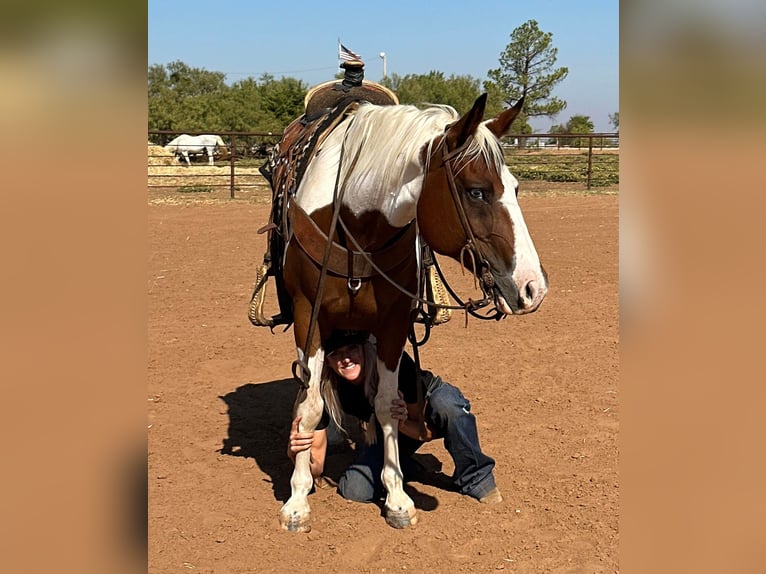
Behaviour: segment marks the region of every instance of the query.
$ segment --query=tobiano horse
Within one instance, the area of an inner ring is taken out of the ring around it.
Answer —
[[[228,155],[228,148],[222,138],[218,135],[206,134],[194,136],[186,134],[182,134],[169,142],[164,149],[185,160],[188,166],[192,165],[188,156],[191,155],[206,153],[208,158],[208,165],[214,166],[214,156],[219,156],[219,159],[225,159]]]
[[[323,408],[320,380],[325,355],[322,343],[334,329],[365,330],[376,344],[378,384],[373,403],[375,414],[383,429],[385,461],[382,478],[386,491],[385,520],[395,528],[406,528],[418,522],[415,506],[404,490],[397,443],[397,422],[391,418],[390,404],[397,395],[398,366],[407,338],[420,277],[418,233],[436,253],[452,257],[476,275],[482,289],[503,316],[528,314],[538,309],[548,290],[548,282],[517,200],[518,183],[505,164],[499,138],[507,133],[523,102],[484,122],[485,93],[463,117],[447,105],[421,109],[408,105],[380,106],[361,102],[332,130],[316,151],[287,206],[289,234],[284,259],[283,279],[293,305],[295,343],[305,385],[296,402],[295,415],[301,416],[300,430],[313,431],[319,422]],[[292,494],[280,510],[280,526],[291,531],[310,531],[310,508],[307,497],[313,484],[309,466],[309,450],[297,454],[291,481]],[[316,237],[333,238],[325,258],[325,245]]]

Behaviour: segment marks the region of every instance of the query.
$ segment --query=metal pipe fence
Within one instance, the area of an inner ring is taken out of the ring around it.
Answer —
[[[269,190],[268,184],[258,170],[273,145],[278,142],[282,134],[269,132],[213,132],[160,130],[147,132],[150,145],[148,155],[148,189],[176,190],[180,192],[207,191],[229,188],[229,197],[234,199],[237,192]],[[590,134],[528,134],[507,136],[501,141],[507,165],[519,180],[537,180],[555,182],[580,182],[589,190],[593,187],[615,185],[619,184],[619,133],[594,133]],[[190,157],[191,165],[187,165],[164,149],[164,145],[182,133],[193,135],[209,133],[221,136],[228,147],[228,155],[213,156],[213,166],[209,166],[209,159],[205,153]]]

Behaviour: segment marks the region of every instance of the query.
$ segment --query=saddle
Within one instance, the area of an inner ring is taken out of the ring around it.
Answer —
[[[272,207],[268,224],[260,229],[258,233],[268,232],[268,249],[257,272],[255,286],[249,308],[248,317],[253,325],[273,327],[283,324],[288,328],[293,322],[292,303],[284,287],[282,275],[282,260],[290,232],[288,214],[285,208],[286,198],[294,196],[316,149],[336,127],[355,111],[359,103],[364,101],[380,105],[393,105],[399,103],[396,95],[385,87],[373,82],[363,80],[363,62],[356,60],[342,63],[341,67],[345,69],[345,76],[342,82],[332,81],[320,84],[309,90],[304,101],[305,113],[289,125],[259,171],[268,181],[272,189]],[[267,318],[263,311],[268,276],[275,277],[279,314]],[[304,225],[307,218],[300,218]]]

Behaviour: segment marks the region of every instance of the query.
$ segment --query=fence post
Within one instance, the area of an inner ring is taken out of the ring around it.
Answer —
[[[593,144],[593,136],[589,136],[588,156],[587,179],[587,189],[589,190],[591,189],[592,169]]]
[[[235,188],[234,184],[235,166],[234,162],[236,151],[235,135],[234,137],[233,133],[230,137],[230,198],[233,199],[235,198]]]

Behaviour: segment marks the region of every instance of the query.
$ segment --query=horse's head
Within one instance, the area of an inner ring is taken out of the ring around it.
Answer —
[[[485,94],[478,98],[471,110],[457,121],[447,127],[443,135],[426,148],[427,171],[417,208],[418,223],[423,236],[434,251],[453,257],[478,276],[486,295],[493,298],[497,309],[506,314],[521,314],[536,311],[548,290],[547,276],[540,262],[517,200],[518,182],[506,167],[499,138],[506,134],[523,104],[523,100],[490,121],[482,122],[487,98]]]
[[[216,135],[215,137],[216,141],[216,156],[219,161],[224,160],[228,158],[230,153],[229,148],[224,141],[220,136]]]

